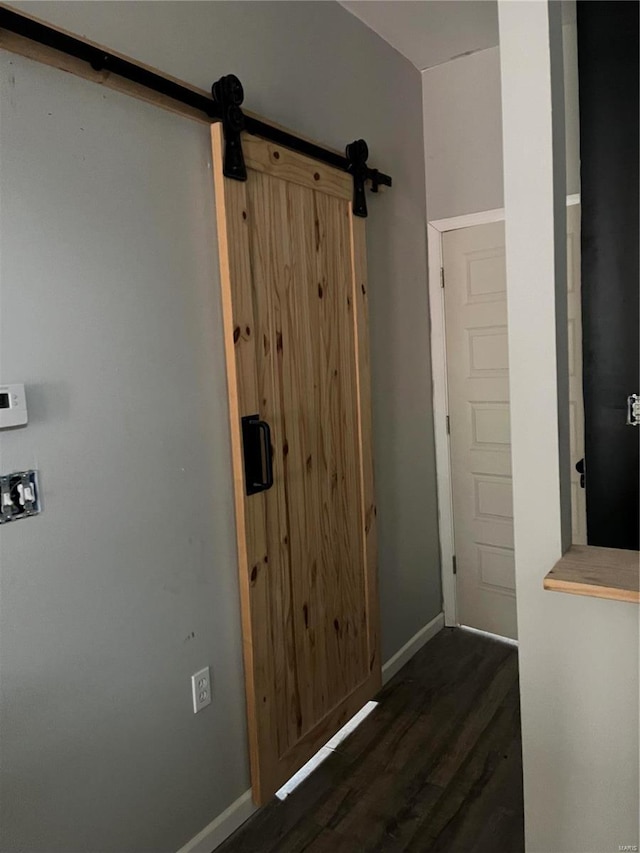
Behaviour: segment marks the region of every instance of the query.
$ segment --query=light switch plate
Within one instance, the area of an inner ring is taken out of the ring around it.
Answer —
[[[207,706],[211,704],[211,685],[210,668],[207,667],[192,675],[191,679],[192,689],[193,707],[194,713],[197,713]]]

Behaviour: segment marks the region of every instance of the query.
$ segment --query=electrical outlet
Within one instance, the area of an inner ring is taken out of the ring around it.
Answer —
[[[0,524],[38,514],[41,510],[39,497],[37,472],[33,470],[28,470],[0,476]]]
[[[197,713],[207,706],[211,704],[211,680],[209,666],[192,675],[191,679],[192,689],[193,707],[194,713]]]

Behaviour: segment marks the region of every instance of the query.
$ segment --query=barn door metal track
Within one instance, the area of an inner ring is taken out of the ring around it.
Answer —
[[[374,193],[382,185],[390,187],[393,183],[391,177],[367,165],[368,150],[364,140],[357,140],[346,147],[346,157],[255,117],[244,114],[241,107],[244,97],[242,85],[235,75],[226,75],[212,85],[212,99],[150,70],[20,14],[10,9],[0,7],[0,28],[88,63],[96,71],[106,71],[170,98],[202,113],[213,122],[222,121],[225,139],[224,175],[235,180],[246,180],[246,169],[242,152],[240,135],[242,130],[293,150],[352,175],[354,183],[353,211],[356,216],[367,217],[365,185],[368,180]]]

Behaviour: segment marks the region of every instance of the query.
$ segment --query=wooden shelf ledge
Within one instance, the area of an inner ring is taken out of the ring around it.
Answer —
[[[545,589],[574,594],[622,601],[640,603],[640,553],[635,551],[578,545],[572,545],[546,576],[543,584]]]

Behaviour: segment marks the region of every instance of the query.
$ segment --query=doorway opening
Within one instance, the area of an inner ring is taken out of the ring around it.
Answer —
[[[505,269],[504,209],[498,209],[428,223],[430,296],[435,428],[445,624],[466,626],[516,640],[517,632],[511,470],[506,274]],[[586,515],[584,465],[584,420],[582,390],[582,341],[580,299],[580,196],[567,196],[567,292],[569,355],[572,543],[586,544]]]

